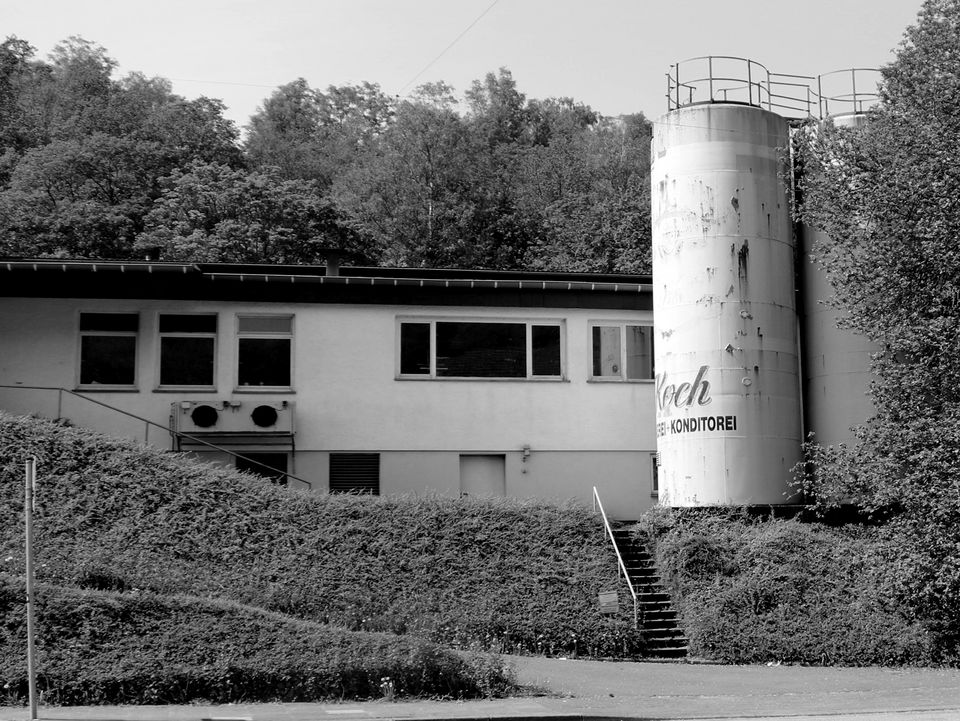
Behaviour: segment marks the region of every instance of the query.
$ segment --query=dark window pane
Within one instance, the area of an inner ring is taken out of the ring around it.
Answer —
[[[560,326],[540,326],[534,325],[531,330],[532,334],[531,340],[532,346],[532,375],[537,376],[561,376]]]
[[[430,323],[401,323],[400,341],[401,349],[400,370],[401,374],[430,374]]]
[[[139,328],[139,316],[134,313],[80,313],[80,331],[136,332]]]
[[[159,333],[216,333],[217,327],[217,317],[213,315],[196,315],[188,314],[182,315],[162,314],[159,319]]]
[[[175,386],[212,386],[214,382],[214,339],[206,337],[162,337],[161,342],[160,373],[160,384]]]
[[[653,328],[649,326],[626,326],[626,346],[627,378],[633,380],[653,378]]]
[[[492,323],[473,323],[437,322],[436,327],[437,376],[446,377],[470,377],[515,378],[526,377],[526,324]]]
[[[80,383],[84,385],[94,384],[109,385],[133,385],[135,381],[136,338],[132,336],[81,336]]]
[[[241,333],[272,333],[279,334],[284,333],[288,334],[292,332],[292,316],[240,316],[238,319],[238,331]]]
[[[620,326],[595,326],[592,330],[592,345],[593,377],[621,377]]]
[[[291,343],[290,339],[257,338],[240,338],[238,350],[238,382],[240,386],[290,386],[290,355]]]
[[[237,470],[249,472],[268,478],[274,483],[280,485],[287,485],[288,460],[287,453],[265,453],[247,452],[237,457],[235,465]]]

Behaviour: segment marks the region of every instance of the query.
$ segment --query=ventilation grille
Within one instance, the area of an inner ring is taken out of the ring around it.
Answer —
[[[380,458],[378,453],[332,453],[329,458],[329,487],[331,493],[350,493],[379,495],[380,491],[379,482]]]

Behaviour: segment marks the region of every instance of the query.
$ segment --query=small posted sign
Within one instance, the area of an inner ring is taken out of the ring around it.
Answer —
[[[617,614],[619,611],[618,594],[615,590],[608,592],[599,592],[599,609],[602,614]]]

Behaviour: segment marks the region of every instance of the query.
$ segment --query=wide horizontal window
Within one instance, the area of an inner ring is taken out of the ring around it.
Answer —
[[[649,380],[654,378],[653,351],[653,327],[648,325],[616,324],[598,324],[591,326],[592,378],[602,380]]]
[[[113,387],[130,388],[136,385],[137,336],[139,328],[139,316],[135,313],[81,313],[79,321],[79,385],[87,387]]]
[[[158,321],[160,337],[160,385],[171,387],[213,387],[216,346],[217,316],[210,314],[161,314]]]
[[[507,321],[411,320],[401,321],[399,332],[399,372],[402,377],[514,379],[537,378],[561,378],[563,374],[561,323],[517,322]]]

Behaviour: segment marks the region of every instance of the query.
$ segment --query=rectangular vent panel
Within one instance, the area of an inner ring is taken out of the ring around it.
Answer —
[[[378,453],[331,453],[329,459],[329,489],[331,493],[351,493],[379,495],[380,491],[380,457]]]

